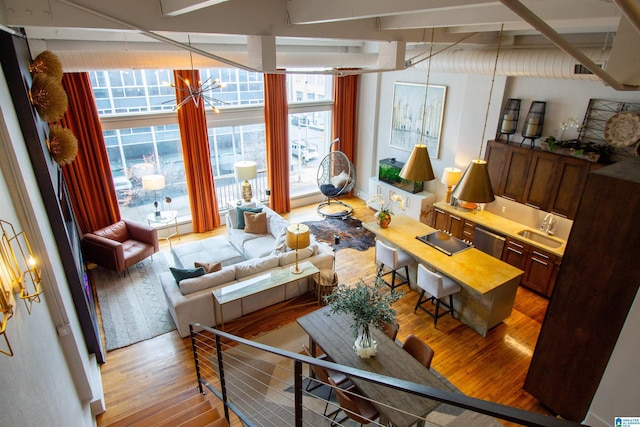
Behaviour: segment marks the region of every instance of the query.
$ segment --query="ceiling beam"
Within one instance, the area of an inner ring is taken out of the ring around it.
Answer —
[[[160,0],[161,11],[163,16],[176,16],[188,13],[221,3],[228,1],[229,0]]]

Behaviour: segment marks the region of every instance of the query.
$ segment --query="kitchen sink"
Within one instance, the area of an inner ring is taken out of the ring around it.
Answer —
[[[562,246],[565,242],[550,237],[543,233],[528,229],[524,230],[520,230],[517,234],[523,237],[551,248],[557,248]]]

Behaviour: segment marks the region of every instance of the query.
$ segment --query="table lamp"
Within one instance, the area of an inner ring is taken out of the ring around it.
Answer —
[[[251,201],[252,197],[252,191],[251,186],[248,180],[256,178],[257,174],[257,166],[256,162],[252,161],[239,161],[234,164],[235,176],[238,181],[245,180],[242,184],[242,199],[247,203]]]
[[[299,274],[303,272],[303,269],[300,269],[298,265],[298,250],[306,248],[310,245],[310,230],[307,225],[298,223],[289,225],[286,230],[286,245],[290,248],[295,250],[296,258],[295,266],[291,267],[290,271],[295,274]]]
[[[450,203],[451,194],[453,186],[455,186],[459,181],[461,177],[461,170],[457,168],[452,167],[448,167],[444,169],[442,177],[441,182],[447,186],[447,190],[445,198],[445,203]]]
[[[153,174],[151,175],[147,175],[142,177],[142,185],[144,190],[154,190],[154,198],[155,216],[160,217],[161,215],[157,198],[157,190],[165,189],[165,177],[162,175],[157,175]]]

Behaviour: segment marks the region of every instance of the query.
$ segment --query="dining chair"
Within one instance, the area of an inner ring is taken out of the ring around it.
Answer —
[[[329,383],[335,392],[337,400],[341,410],[345,413],[347,417],[357,422],[362,426],[370,423],[376,420],[379,416],[378,410],[372,405],[370,401],[361,396],[355,386],[351,388],[346,392],[338,387],[334,380],[330,376]],[[331,426],[341,425],[344,420],[336,421],[334,416],[334,422],[332,422]]]
[[[409,285],[409,273],[408,266],[417,262],[405,252],[389,246],[377,239],[376,244],[376,263],[380,265],[377,270],[377,279],[381,278],[391,289],[405,284]],[[383,277],[391,273],[391,283],[387,282]],[[404,276],[396,272],[404,267]],[[399,276],[402,281],[396,284],[396,276]],[[391,270],[385,273],[384,272],[385,266]]]
[[[396,323],[384,323],[380,328],[391,340],[395,341],[399,330],[399,325]]]
[[[427,344],[414,335],[410,333],[405,340],[402,346],[403,349],[408,352],[411,356],[428,369],[430,368],[431,363],[434,356],[434,350]]]
[[[414,313],[420,308],[434,318],[434,327],[437,327],[437,322],[439,318],[449,313],[454,317],[453,300],[452,295],[460,291],[461,287],[451,279],[440,275],[429,270],[421,264],[418,264],[417,286],[422,289],[421,293],[414,309]],[[436,303],[435,312],[429,311],[422,304],[429,302]],[[446,310],[440,313],[440,305],[446,306]],[[423,299],[425,292],[430,294],[432,297]],[[448,304],[441,300],[449,296],[449,302]]]
[[[307,384],[306,391],[311,391],[321,386],[330,384],[330,379],[336,387],[341,387],[348,384],[350,385],[348,377],[342,373],[315,365],[310,365],[313,372],[317,380],[315,381],[310,379],[309,383]],[[333,393],[333,387],[329,386],[329,393],[326,399],[325,409],[323,414],[328,417],[335,416],[339,411],[339,409],[327,414],[328,407]],[[314,357],[307,346],[303,344],[302,346],[304,354],[310,357]],[[312,382],[317,384],[310,388]]]

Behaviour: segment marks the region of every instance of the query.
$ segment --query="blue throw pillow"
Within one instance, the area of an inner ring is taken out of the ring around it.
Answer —
[[[187,269],[182,269],[178,268],[170,267],[170,270],[175,280],[179,284],[181,280],[202,276],[206,273],[204,268],[202,267]]]
[[[244,207],[238,206],[236,209],[237,217],[236,224],[236,228],[244,230],[245,227],[244,212],[257,213],[261,213],[262,211],[262,207],[256,208],[258,207]]]

